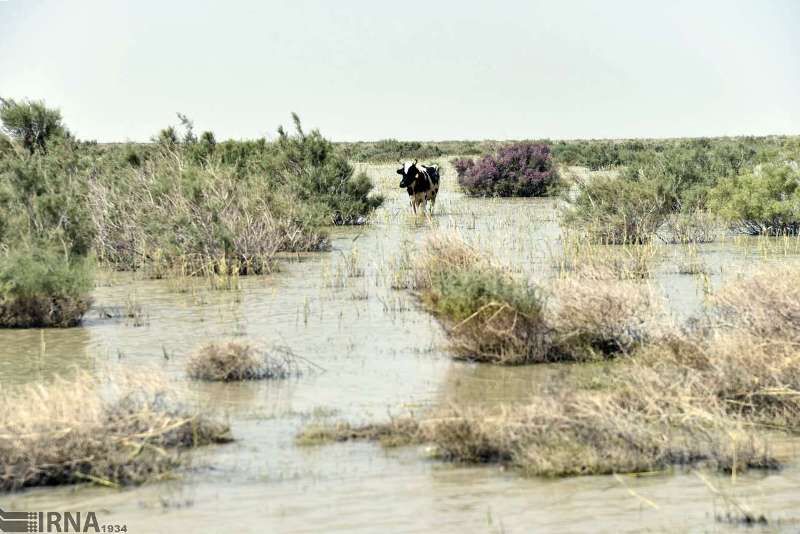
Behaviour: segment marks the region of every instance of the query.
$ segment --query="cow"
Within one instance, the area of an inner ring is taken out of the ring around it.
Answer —
[[[429,166],[418,164],[416,159],[413,163],[405,162],[400,162],[402,167],[395,172],[403,176],[399,186],[406,189],[409,195],[412,209],[416,215],[417,209],[421,204],[423,213],[425,212],[427,201],[430,201],[430,213],[432,214],[439,188],[440,182],[439,166],[435,165]]]

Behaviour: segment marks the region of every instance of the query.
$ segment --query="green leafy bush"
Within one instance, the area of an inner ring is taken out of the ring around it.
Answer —
[[[597,176],[588,181],[579,184],[577,192],[566,207],[564,217],[566,223],[582,231],[593,241],[609,244],[632,244],[648,242],[663,223],[669,211],[665,198],[652,181],[632,180],[620,177]]]
[[[37,101],[23,100],[18,102],[12,99],[0,99],[0,121],[2,121],[3,129],[12,137],[20,142],[24,148],[32,154],[37,150],[46,152],[48,143],[53,137],[62,136],[67,133],[62,124],[61,114],[58,110],[47,108],[43,101]]]
[[[293,114],[296,131],[294,135],[289,134],[281,126],[275,148],[267,162],[266,170],[268,177],[285,187],[301,201],[316,205],[322,210],[327,212],[327,218],[331,224],[350,224],[362,221],[371,211],[382,203],[382,197],[370,196],[372,185],[369,179],[364,173],[354,176],[354,169],[346,159],[337,154],[332,143],[323,137],[317,129],[307,134],[303,130],[298,116]]]
[[[441,273],[434,280],[431,291],[425,299],[437,313],[457,322],[466,319],[485,307],[497,302],[503,302],[523,314],[533,316],[542,312],[543,296],[538,287],[522,285],[491,270],[476,269]]]
[[[43,247],[37,247],[30,249],[15,250],[0,259],[0,327],[65,327],[77,325],[91,305],[90,292],[93,286],[92,269],[92,261],[86,258],[66,259],[63,254]]]
[[[92,247],[95,229],[86,201],[88,192],[88,176],[89,172],[71,147],[60,146],[46,154],[36,154],[29,156],[7,158],[0,160],[0,242],[10,246],[20,242],[41,242],[52,243],[69,255],[86,256]]]
[[[744,233],[753,234],[780,235],[789,233],[794,234],[800,231],[800,171],[795,163],[764,165],[751,172],[720,181],[710,192],[710,207],[734,228]]]

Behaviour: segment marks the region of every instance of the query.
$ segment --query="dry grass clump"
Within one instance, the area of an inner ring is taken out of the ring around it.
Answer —
[[[6,298],[0,297],[0,326],[12,328],[49,327],[72,327],[80,324],[84,316],[91,306],[93,300],[89,295],[80,297],[66,296],[31,295],[26,297]]]
[[[635,472],[662,470],[670,466],[703,463],[710,467],[727,471],[758,467],[773,467],[777,465],[763,444],[741,427],[731,425],[713,409],[661,401],[651,406],[641,406],[647,402],[637,398],[634,403],[624,395],[599,393],[578,393],[560,397],[539,397],[524,405],[508,405],[493,415],[484,408],[456,409],[446,416],[429,420],[424,436],[436,446],[439,455],[448,460],[471,463],[495,462],[509,464],[533,476],[567,476]]]
[[[800,322],[800,270],[784,267],[763,270],[751,277],[730,283],[712,297],[708,316],[693,329],[663,337],[642,350],[638,358],[665,375],[670,374],[678,381],[689,375],[700,377],[701,390],[694,393],[719,400],[728,412],[751,416],[760,422],[794,431],[800,429]]]
[[[414,285],[424,306],[441,320],[448,334],[456,358],[503,364],[520,364],[549,360],[548,328],[544,320],[544,295],[538,287],[522,282],[491,262],[475,249],[453,234],[435,234],[429,238],[412,263]]]
[[[629,350],[644,338],[644,323],[652,314],[652,299],[648,291],[631,284],[596,283],[573,279],[559,281],[548,291],[539,286],[520,279],[498,266],[453,234],[433,234],[411,262],[412,277],[424,306],[441,320],[447,332],[452,350],[457,358],[498,364],[519,364],[556,361],[593,359]]]
[[[731,332],[721,333],[717,332],[707,337],[691,339],[665,341],[646,347],[639,356],[641,361],[653,366],[664,376],[672,376],[676,380],[684,380],[686,376],[699,377],[698,389],[691,394],[717,399],[729,413],[748,415],[763,424],[792,431],[800,430],[800,348],[797,344],[784,341],[770,341],[744,333]]]
[[[716,216],[704,211],[697,210],[689,213],[673,213],[667,216],[664,225],[658,232],[659,238],[666,242],[674,244],[707,243],[714,242],[722,229],[719,220]]]
[[[451,407],[430,417],[396,420],[386,424],[355,427],[344,424],[321,431],[317,428],[311,430],[312,441],[305,433],[300,437],[310,443],[356,439],[376,440],[388,445],[429,443],[435,445],[435,454],[445,460],[472,464],[498,463],[514,467],[529,475],[544,476],[571,476],[663,470],[675,465],[703,465],[725,471],[743,471],[749,468],[775,468],[779,463],[770,455],[765,443],[749,431],[745,421],[728,416],[717,404],[685,395],[687,391],[682,384],[665,382],[657,375],[644,370],[632,380],[616,384],[612,391],[592,392],[581,391],[536,397],[526,404],[508,404],[497,407]]]
[[[83,372],[71,380],[58,380],[50,385],[34,384],[15,391],[4,391],[0,405],[0,490],[7,491],[34,486],[45,486],[91,482],[114,487],[163,478],[185,463],[186,457],[179,452],[200,445],[230,441],[229,426],[213,421],[195,411],[170,400],[165,386],[156,376],[146,375],[107,384]]]
[[[437,232],[430,235],[426,240],[423,247],[416,251],[406,253],[412,256],[409,260],[414,276],[414,289],[428,289],[432,287],[437,278],[444,274],[462,272],[477,269],[485,269],[496,268],[485,255],[476,248],[465,242],[461,236],[453,232]]]
[[[729,327],[771,340],[782,340],[800,342],[800,267],[783,266],[763,269],[751,276],[728,284],[716,293],[712,300],[714,325],[720,328]]]
[[[357,426],[347,422],[338,422],[332,425],[314,424],[303,429],[296,437],[296,444],[304,446],[308,446],[328,443],[360,440],[379,441],[383,446],[390,447],[414,444],[420,441],[419,437],[420,427],[419,421],[413,418],[396,418],[387,423],[369,424]]]
[[[235,381],[265,379],[277,379],[287,377],[298,372],[297,357],[287,349],[277,348],[267,351],[249,343],[236,341],[212,342],[204,345],[191,355],[186,365],[187,373],[192,378],[211,381]]]
[[[604,280],[589,283],[585,280],[570,278],[555,281],[552,288],[553,296],[548,313],[548,321],[552,328],[557,350],[572,360],[587,360],[623,352],[627,353],[647,339],[655,321],[660,315],[660,304],[649,287],[637,283],[617,281],[611,282]]]

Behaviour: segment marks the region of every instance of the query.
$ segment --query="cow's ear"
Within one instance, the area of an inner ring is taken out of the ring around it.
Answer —
[[[404,174],[404,170],[403,168],[396,170],[397,174],[403,175]]]

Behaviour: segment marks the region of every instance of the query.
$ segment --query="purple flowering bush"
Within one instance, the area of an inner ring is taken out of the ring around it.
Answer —
[[[476,161],[467,158],[453,160],[452,163],[458,174],[458,182],[467,194],[475,196],[490,196],[519,197],[542,196],[547,194],[549,188],[558,181],[559,177],[554,165],[549,146],[541,143],[522,142],[501,148],[493,155],[487,155]]]

